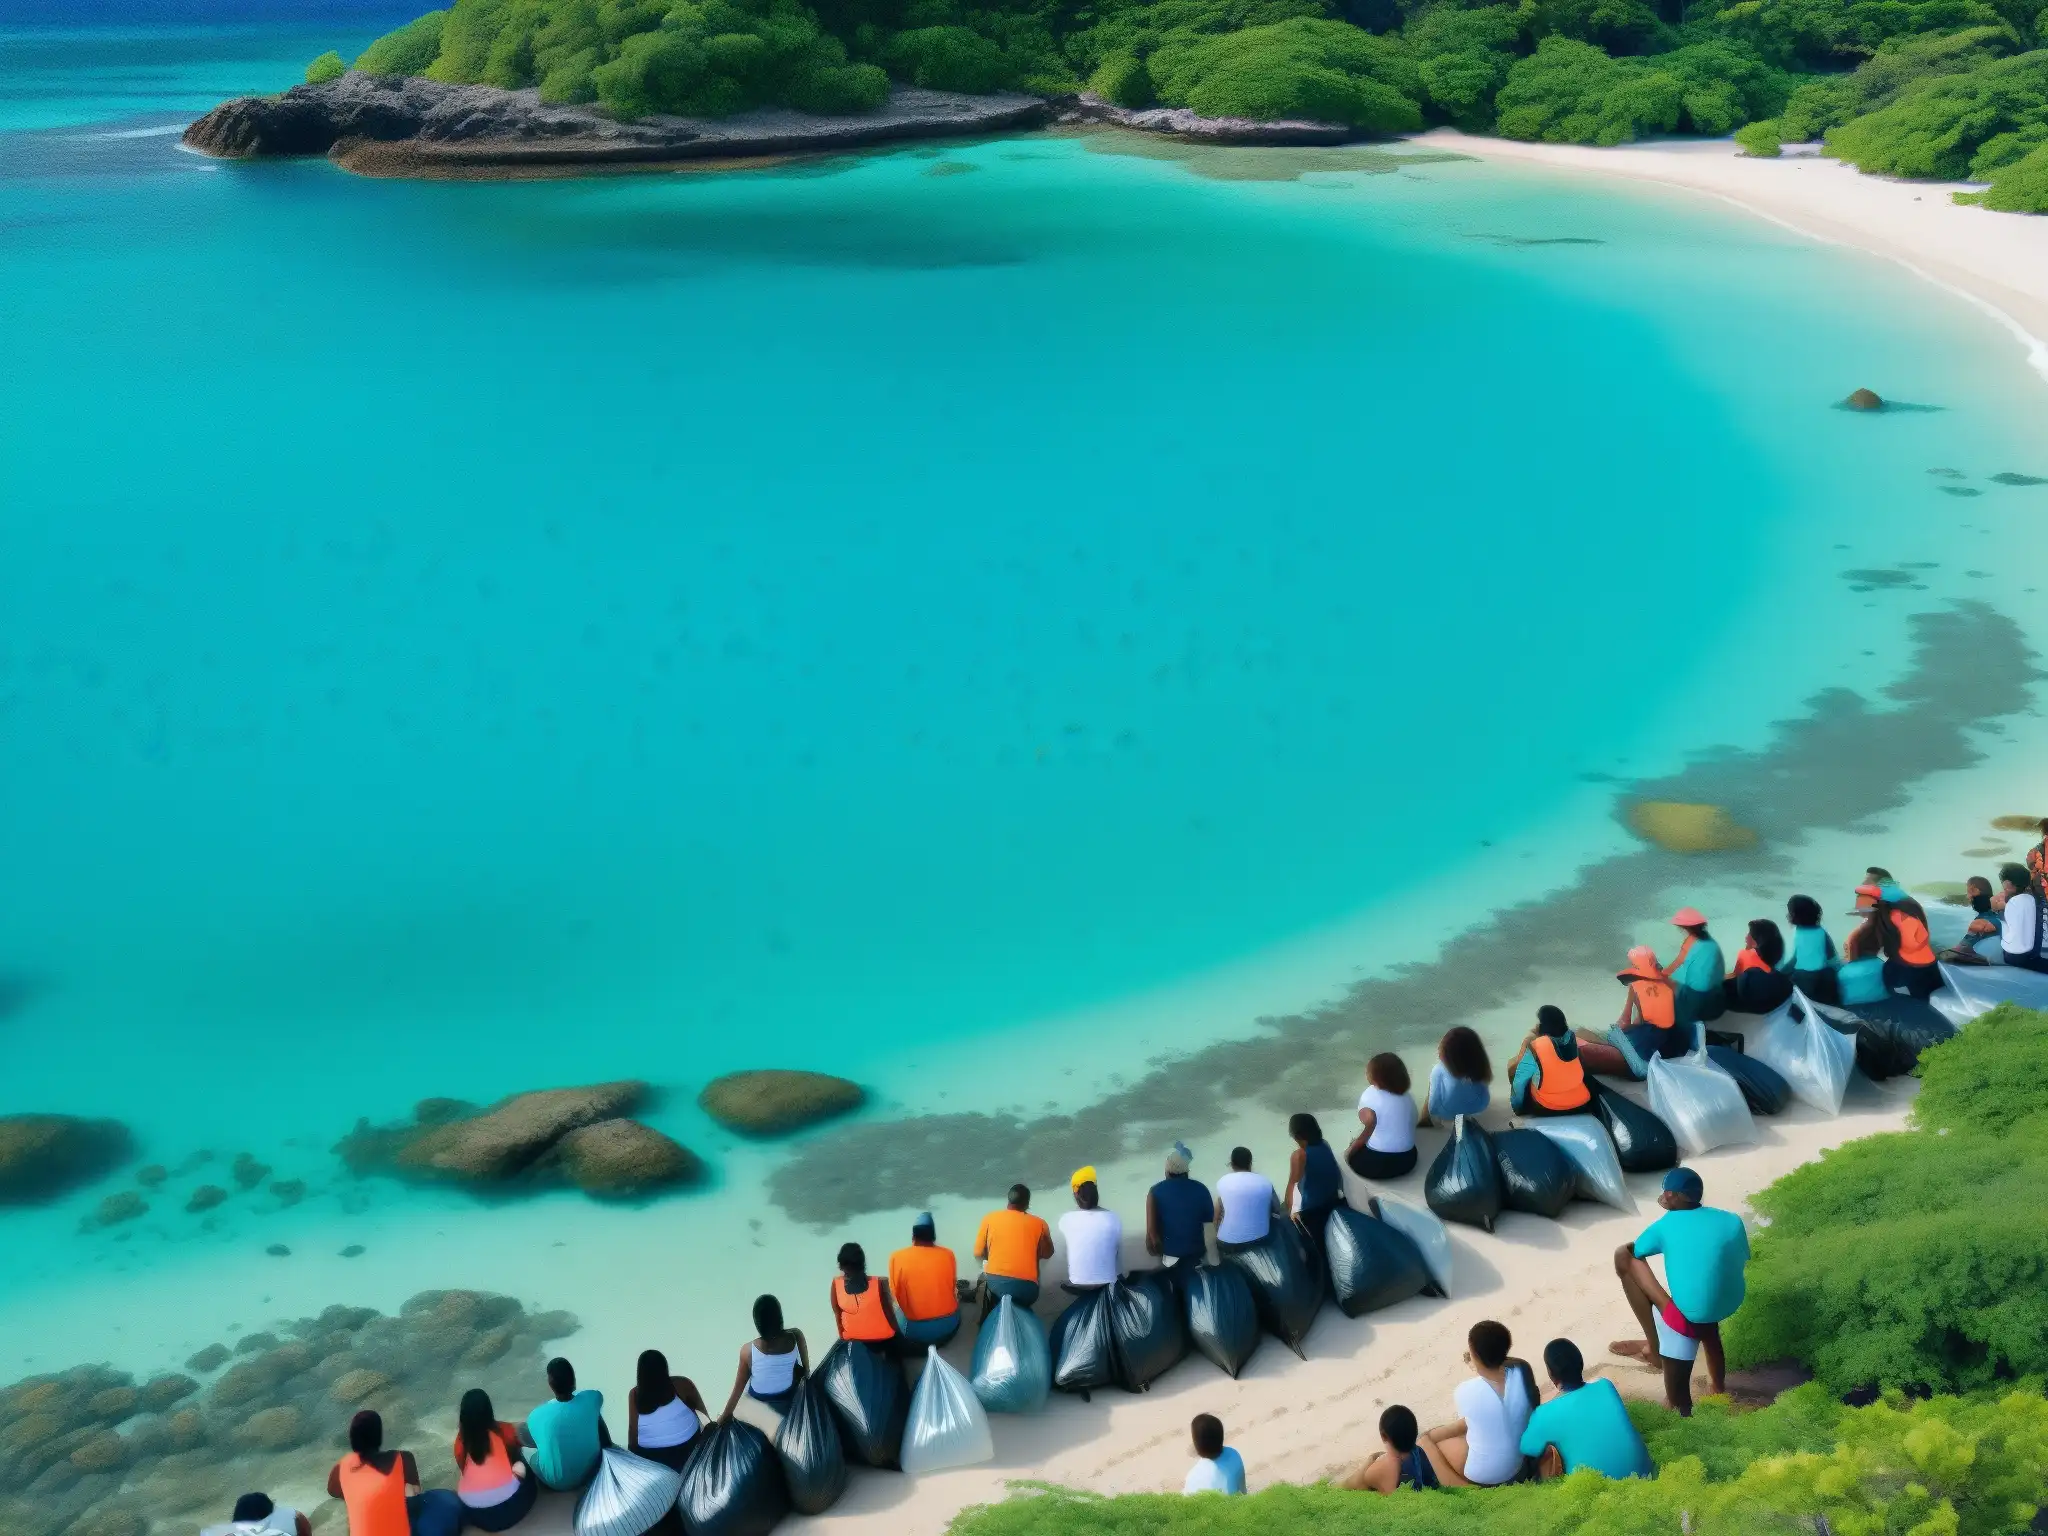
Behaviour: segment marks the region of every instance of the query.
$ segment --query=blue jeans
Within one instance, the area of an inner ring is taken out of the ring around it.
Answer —
[[[998,1310],[1000,1299],[1007,1295],[1018,1310],[1031,1311],[1040,1297],[1040,1286],[1038,1282],[1011,1277],[984,1273],[982,1280],[984,1294],[982,1315],[984,1319]]]
[[[512,1497],[499,1504],[481,1508],[462,1505],[462,1512],[465,1522],[470,1528],[486,1532],[504,1532],[516,1525],[531,1511],[537,1498],[539,1483],[529,1470],[529,1475],[520,1480],[518,1488]]]
[[[936,1345],[942,1347],[952,1339],[958,1331],[961,1323],[960,1313],[956,1311],[943,1317],[914,1321],[905,1321],[900,1334],[907,1343],[918,1346]]]
[[[457,1494],[450,1490],[433,1489],[406,1498],[406,1507],[412,1536],[456,1536],[463,1528],[466,1512]],[[533,1497],[528,1496],[529,1508]]]

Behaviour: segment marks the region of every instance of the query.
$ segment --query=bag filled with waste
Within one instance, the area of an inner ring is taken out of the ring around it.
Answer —
[[[1005,1296],[981,1326],[973,1352],[970,1380],[977,1398],[988,1412],[1027,1413],[1041,1410],[1048,1400],[1052,1374],[1051,1358],[1045,1328],[1033,1312],[1017,1306],[1013,1298]]]
[[[594,1477],[579,1499],[574,1514],[575,1536],[644,1536],[662,1522],[675,1505],[683,1475],[666,1466],[616,1447],[604,1449]]]
[[[1468,1116],[1460,1115],[1455,1118],[1452,1135],[1432,1163],[1425,1178],[1425,1199],[1430,1209],[1445,1220],[1478,1226],[1491,1233],[1504,1205],[1504,1193],[1491,1136]]]
[[[701,1442],[683,1471],[676,1504],[687,1536],[766,1536],[789,1510],[787,1485],[775,1451],[766,1434],[743,1419],[714,1424],[702,1432]]]
[[[995,1454],[989,1420],[969,1381],[943,1359],[936,1346],[928,1346],[926,1366],[913,1394],[900,1457],[904,1472],[913,1474],[978,1464],[992,1460]]]
[[[857,1341],[840,1340],[831,1347],[816,1372],[838,1417],[842,1441],[850,1461],[878,1468],[898,1469],[901,1439],[907,1416],[909,1392],[899,1363]]]
[[[1323,1297],[1324,1271],[1311,1253],[1305,1236],[1291,1220],[1275,1219],[1266,1237],[1255,1243],[1218,1248],[1224,1262],[1236,1267],[1248,1281],[1263,1326],[1301,1356],[1303,1340],[1320,1308]]]
[[[775,1446],[779,1456],[792,1508],[802,1514],[816,1515],[830,1508],[844,1492],[849,1480],[849,1468],[838,1421],[820,1377],[810,1374],[800,1383],[775,1435]]]
[[[1185,1275],[1177,1277],[1183,1301],[1189,1337],[1193,1347],[1233,1379],[1237,1377],[1257,1347],[1262,1334],[1259,1312],[1248,1280],[1237,1266],[1225,1265],[1190,1267]]]
[[[1552,1140],[1573,1163],[1576,1197],[1632,1212],[1638,1208],[1628,1191],[1612,1139],[1600,1118],[1592,1113],[1579,1115],[1534,1117],[1526,1123],[1526,1128]]]
[[[1511,1129],[1492,1134],[1495,1156],[1501,1183],[1503,1208],[1556,1219],[1576,1196],[1577,1171],[1569,1156],[1557,1144],[1531,1129]]]
[[[1331,1211],[1324,1233],[1323,1245],[1330,1276],[1332,1296],[1341,1311],[1351,1317],[1394,1304],[1429,1290],[1433,1283],[1421,1251],[1405,1232],[1370,1214],[1341,1205]]]

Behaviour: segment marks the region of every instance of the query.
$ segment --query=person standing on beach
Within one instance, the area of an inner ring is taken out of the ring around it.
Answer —
[[[1069,1180],[1076,1209],[1061,1216],[1059,1227],[1067,1252],[1068,1278],[1063,1288],[1075,1296],[1107,1288],[1120,1278],[1121,1219],[1113,1212],[1101,1208],[1095,1170],[1091,1164],[1076,1171]]]
[[[1034,1307],[1040,1295],[1042,1261],[1053,1257],[1054,1247],[1049,1224],[1029,1211],[1031,1190],[1019,1182],[1008,1190],[1007,1209],[986,1214],[977,1231],[973,1253],[984,1265],[981,1282],[983,1318],[994,1311],[1003,1297],[1008,1295],[1017,1307],[1027,1311]]]
[[[1745,1266],[1751,1252],[1744,1223],[1736,1214],[1703,1205],[1704,1183],[1695,1171],[1681,1166],[1665,1174],[1659,1203],[1666,1212],[1632,1243],[1616,1250],[1615,1265],[1626,1298],[1643,1329],[1644,1339],[1616,1341],[1611,1351],[1662,1369],[1668,1404],[1684,1417],[1692,1411],[1691,1377],[1694,1361],[1705,1352],[1711,1393],[1725,1392],[1725,1359],[1718,1325],[1738,1309],[1745,1295]],[[1665,1283],[1661,1283],[1646,1260],[1661,1253],[1665,1262]]]
[[[1190,1176],[1192,1154],[1184,1144],[1176,1141],[1165,1161],[1163,1178],[1148,1190],[1146,1205],[1146,1250],[1169,1268],[1201,1264],[1207,1255],[1207,1227],[1216,1220],[1214,1200],[1208,1187]]]

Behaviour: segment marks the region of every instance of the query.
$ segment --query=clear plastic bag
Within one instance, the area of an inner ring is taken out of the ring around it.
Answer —
[[[682,1480],[681,1473],[617,1447],[604,1449],[597,1471],[575,1506],[574,1523],[575,1536],[643,1536],[664,1518],[675,1503]]]
[[[1828,1024],[1801,991],[1795,990],[1792,998],[1747,1034],[1747,1053],[1778,1073],[1799,1100],[1828,1114],[1839,1114],[1855,1058],[1855,1039]]]
[[[1452,1295],[1453,1269],[1453,1252],[1446,1224],[1433,1213],[1390,1196],[1381,1195],[1373,1198],[1369,1205],[1376,1216],[1410,1238],[1417,1247],[1438,1293],[1446,1298]]]
[[[1756,1141],[1756,1131],[1743,1090],[1731,1075],[1712,1064],[1702,1049],[1678,1059],[1653,1057],[1648,1061],[1647,1084],[1651,1109],[1670,1127],[1685,1155],[1699,1155],[1714,1148]]]
[[[901,1451],[902,1471],[913,1474],[979,1464],[993,1459],[995,1453],[988,1418],[969,1381],[941,1357],[936,1346],[928,1347],[927,1364],[913,1395]]]
[[[1980,967],[1943,965],[1940,972],[1946,984],[1927,1000],[1958,1028],[2007,1000],[2029,1009],[2048,1010],[2048,974],[2000,964]]]
[[[1556,1143],[1574,1165],[1576,1196],[1632,1213],[1638,1209],[1628,1190],[1612,1139],[1602,1121],[1595,1114],[1531,1117],[1524,1126]]]
[[[1016,1305],[1012,1297],[1004,1296],[980,1329],[973,1354],[970,1381],[976,1396],[987,1412],[1026,1413],[1040,1411],[1048,1400],[1053,1372],[1046,1331],[1035,1314]]]

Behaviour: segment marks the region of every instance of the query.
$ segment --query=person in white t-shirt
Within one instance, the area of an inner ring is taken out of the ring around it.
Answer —
[[[2037,971],[2048,971],[2048,961],[2041,958],[2040,901],[2031,891],[2028,871],[2024,865],[2008,864],[2000,872],[2004,900],[2000,930],[2001,957],[2006,965]]]
[[[1216,1238],[1220,1250],[1263,1241],[1268,1234],[1276,1197],[1274,1186],[1268,1178],[1252,1171],[1252,1153],[1241,1145],[1230,1152],[1231,1171],[1216,1181],[1215,1200],[1217,1217]]]
[[[1417,1160],[1415,1137],[1417,1110],[1410,1095],[1410,1077],[1399,1055],[1382,1053],[1372,1057],[1367,1066],[1368,1085],[1358,1101],[1358,1119],[1362,1129],[1346,1152],[1346,1162],[1360,1178],[1386,1180],[1404,1176],[1414,1170]]]
[[[1522,1466],[1521,1438],[1541,1394],[1529,1364],[1510,1355],[1512,1340],[1508,1328],[1494,1320],[1476,1323],[1469,1331],[1467,1359],[1478,1373],[1455,1388],[1454,1400],[1461,1417],[1453,1423],[1430,1430],[1428,1435],[1460,1480],[1481,1486],[1495,1486],[1514,1481]]]
[[[306,1515],[291,1508],[275,1505],[267,1494],[257,1492],[242,1495],[237,1501],[230,1522],[206,1528],[200,1536],[312,1536],[311,1523]]]
[[[1100,1290],[1116,1282],[1120,1273],[1121,1220],[1115,1213],[1100,1208],[1095,1168],[1088,1166],[1074,1172],[1070,1184],[1076,1209],[1060,1217],[1059,1226],[1067,1256],[1068,1278],[1063,1288],[1074,1295]]]

